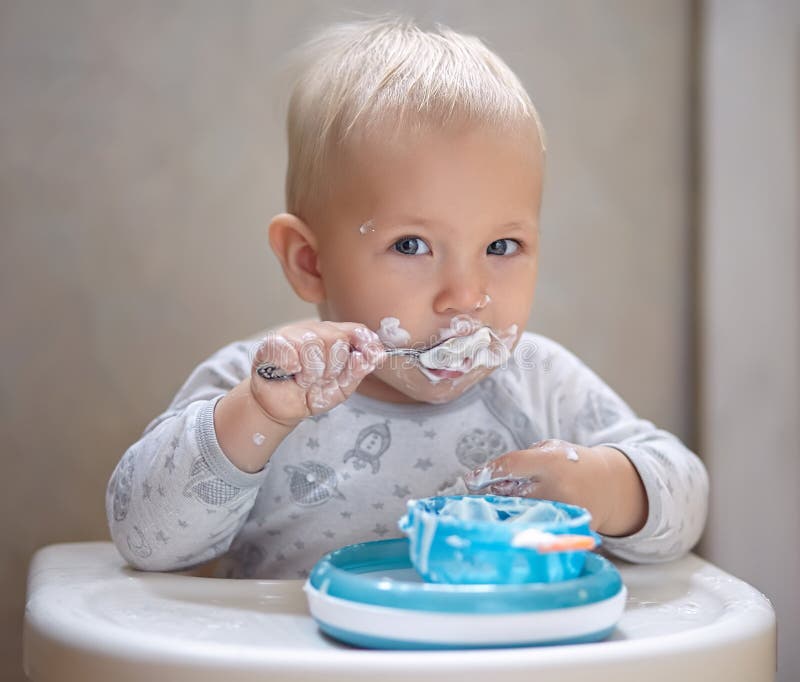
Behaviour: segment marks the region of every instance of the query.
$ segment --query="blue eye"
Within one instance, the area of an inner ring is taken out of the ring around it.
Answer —
[[[415,237],[405,237],[395,242],[393,246],[394,250],[404,255],[423,255],[431,252],[429,248],[422,239]]]
[[[510,255],[517,252],[521,246],[516,240],[510,239],[501,239],[493,242],[487,247],[487,254],[492,255]]]

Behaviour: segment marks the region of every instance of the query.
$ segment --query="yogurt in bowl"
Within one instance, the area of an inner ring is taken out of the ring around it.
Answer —
[[[586,509],[563,503],[529,498],[473,495],[460,496],[441,496],[408,501],[406,514],[399,520],[399,527],[408,537],[411,562],[424,580],[437,583],[462,584],[516,584],[534,582],[549,583],[578,577],[583,569],[587,550],[600,542],[599,536],[590,530],[591,515]]]

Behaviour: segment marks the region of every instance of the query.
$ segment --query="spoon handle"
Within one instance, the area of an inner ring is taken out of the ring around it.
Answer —
[[[281,380],[285,380],[293,378],[296,374],[292,373],[287,373],[279,367],[276,366],[270,363],[262,363],[256,367],[256,371],[259,376],[268,381]]]
[[[420,356],[423,351],[417,349],[409,348],[385,348],[385,352],[387,356],[408,356],[416,358]]]
[[[293,378],[295,374],[286,372],[279,367],[270,363],[266,362],[256,366],[256,371],[259,376],[268,381],[285,380]],[[386,348],[384,353],[388,356],[408,356],[418,358],[422,351],[410,348]]]

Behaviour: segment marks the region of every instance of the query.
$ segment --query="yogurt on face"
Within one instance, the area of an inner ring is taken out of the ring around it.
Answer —
[[[456,336],[422,353],[418,359],[420,368],[427,377],[433,381],[437,381],[444,377],[438,376],[424,370],[434,370],[465,373],[477,367],[493,368],[499,366],[508,360],[510,354],[507,346],[496,337],[488,327],[483,327],[466,336]]]
[[[396,348],[410,345],[411,339],[409,332],[400,326],[400,320],[395,317],[386,317],[380,320],[380,327],[377,333],[381,341],[387,346]]]
[[[443,328],[439,330],[439,342],[444,341],[457,336],[465,336],[474,333],[484,326],[483,323],[467,314],[462,314],[452,317],[448,328]]]

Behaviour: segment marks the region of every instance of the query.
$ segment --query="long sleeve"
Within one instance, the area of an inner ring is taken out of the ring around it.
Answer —
[[[218,444],[214,428],[214,408],[219,399],[249,374],[248,345],[239,343],[225,347],[197,367],[174,398],[168,409],[148,425],[140,439],[126,451],[112,474],[106,493],[106,510],[112,538],[120,552],[133,567],[148,570],[172,570],[195,565],[223,554],[245,521],[267,471],[250,474],[240,470],[228,460]]]
[[[591,370],[572,354],[562,349],[553,367],[554,395],[551,401],[555,428],[563,439],[587,446],[606,445],[620,450],[634,465],[644,485],[648,502],[648,515],[644,527],[635,534],[624,537],[603,537],[604,546],[610,553],[627,560],[640,563],[652,563],[674,559],[688,552],[697,542],[705,524],[708,500],[708,477],[702,462],[674,435],[635,415],[629,406]]]

